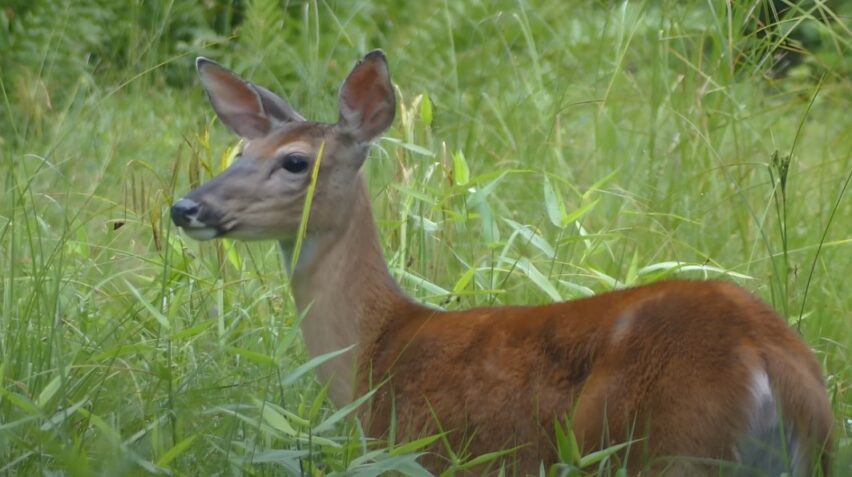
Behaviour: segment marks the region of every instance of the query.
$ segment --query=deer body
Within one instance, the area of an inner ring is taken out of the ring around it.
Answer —
[[[330,397],[339,406],[377,387],[362,416],[369,435],[383,438],[394,424],[400,437],[411,439],[444,431],[451,449],[471,456],[517,447],[505,460],[514,471],[537,473],[540,465],[557,461],[553,426],[568,419],[582,449],[588,452],[617,443],[635,441],[620,456],[634,473],[645,471],[675,475],[714,475],[732,468],[744,476],[756,471],[809,475],[816,467],[827,473],[832,416],[819,364],[804,343],[770,307],[735,285],[723,282],[670,281],[552,305],[487,308],[446,312],[420,305],[405,295],[387,271],[360,168],[371,140],[383,133],[394,119],[395,101],[384,56],[373,51],[353,69],[340,91],[340,120],[334,125],[306,121],[279,97],[202,58],[197,66],[213,107],[224,123],[248,141],[241,159],[227,171],[177,202],[172,210],[173,221],[194,238],[276,239],[281,243],[297,307],[306,314],[301,327],[311,356],[354,347],[320,367],[319,380],[330,383]],[[295,265],[290,267],[311,170],[321,149],[322,153],[306,235]],[[436,471],[447,465],[445,447],[436,443],[425,463]]]

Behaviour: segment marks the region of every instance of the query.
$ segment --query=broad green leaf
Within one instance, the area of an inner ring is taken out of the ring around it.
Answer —
[[[570,290],[581,296],[586,296],[586,297],[595,295],[595,292],[591,288],[572,282],[564,280],[560,280],[558,281],[561,286]]]
[[[555,301],[563,301],[562,297],[546,276],[539,271],[527,258],[521,257],[513,264],[519,269],[540,289],[546,293],[549,297]]]
[[[20,395],[7,390],[4,386],[0,386],[0,396],[6,399],[20,409],[26,412],[27,414],[37,416],[41,414],[39,408],[26,397]]]
[[[586,192],[582,196],[583,200],[588,200],[591,195],[599,190],[603,185],[607,183],[615,177],[620,170],[616,169],[611,172],[591,185]]]
[[[458,470],[463,470],[472,468],[491,462],[504,456],[512,454],[523,446],[518,446],[511,448],[482,454],[462,464],[454,467]]]
[[[504,179],[507,173],[504,171],[493,180],[487,183],[483,186],[475,190],[470,197],[469,202],[472,205],[476,205],[486,200],[494,191],[499,183]]]
[[[390,455],[401,455],[408,454],[425,449],[427,447],[442,437],[444,434],[435,434],[415,440],[406,442],[394,448],[390,451]]]
[[[62,383],[62,376],[58,373],[54,378],[49,381],[47,385],[43,388],[36,400],[36,404],[39,408],[43,408],[55,395],[60,388]]]
[[[220,173],[226,169],[231,166],[238,157],[242,149],[242,140],[225,149],[220,157]]]
[[[470,179],[470,171],[463,152],[460,150],[453,154],[453,177],[455,184],[462,185],[466,185]]]
[[[194,337],[203,333],[207,330],[212,327],[216,324],[215,320],[206,320],[197,325],[187,328],[175,333],[171,336],[173,340],[179,341],[185,339]]]
[[[617,279],[611,276],[597,270],[593,269],[589,269],[592,275],[600,281],[609,287],[615,289],[620,289],[625,287],[625,284],[621,282]]]
[[[561,228],[565,227],[569,222],[567,219],[568,215],[564,201],[558,189],[553,186],[549,178],[545,177],[544,182],[544,198],[546,211],[549,219],[554,226]]]
[[[421,229],[427,233],[432,233],[436,232],[440,230],[440,224],[418,214],[410,213],[408,215],[414,225]]]
[[[525,243],[532,244],[549,258],[553,258],[555,256],[555,252],[552,246],[539,234],[535,231],[534,227],[528,225],[524,225],[507,218],[502,219],[513,228],[523,239]]]
[[[312,431],[313,434],[320,434],[331,429],[342,419],[354,411],[372,397],[376,390],[373,389],[356,400],[339,409],[325,420],[316,426]]]
[[[137,299],[151,314],[160,325],[167,329],[171,328],[168,320],[160,311],[144,298],[140,292],[128,281],[126,279],[122,279],[127,287]]]
[[[424,156],[431,157],[436,155],[430,150],[424,147],[414,144],[404,142],[398,139],[387,137],[383,137],[382,140],[395,144],[407,150],[416,154]]]
[[[242,261],[241,256],[238,252],[236,248],[236,241],[227,239],[222,239],[222,245],[225,252],[226,257],[233,267],[237,270],[242,270]]]
[[[474,276],[476,269],[471,267],[459,278],[453,287],[453,294],[457,295],[463,291],[468,285],[471,281]]]
[[[600,199],[595,199],[595,200],[584,205],[568,214],[565,220],[566,225],[576,221],[581,218],[594,208]]]
[[[755,279],[751,276],[735,272],[722,268],[709,265],[689,264],[688,262],[672,261],[667,262],[661,262],[645,266],[638,270],[638,275],[644,275],[653,273],[660,270],[681,272],[688,271],[701,271],[709,273],[716,273],[746,280],[750,280]]]
[[[47,431],[52,429],[63,422],[70,416],[83,406],[89,402],[89,398],[84,398],[76,403],[55,413],[49,418],[46,421],[40,428],[41,431]]]
[[[278,412],[266,403],[255,398],[255,403],[261,411],[261,415],[265,422],[276,429],[288,435],[293,436],[297,435],[297,430],[292,425],[287,418]]]
[[[199,436],[196,434],[182,440],[170,449],[157,461],[157,465],[161,467],[166,467],[175,459],[191,447],[192,443]]]
[[[569,424],[563,426],[559,420],[555,420],[554,425],[555,435],[559,459],[563,462],[571,464],[576,464],[581,457],[578,443],[572,429]]]
[[[351,344],[351,346],[328,353],[317,356],[304,363],[286,375],[281,381],[281,386],[290,386],[306,373],[315,369],[324,363],[338,356],[351,350],[355,346]]]
[[[602,450],[593,452],[582,457],[579,462],[579,466],[582,468],[596,464],[634,443],[636,441],[632,441],[611,446]]]
[[[413,284],[421,287],[435,296],[446,296],[451,294],[449,291],[433,283],[406,270],[402,270],[402,277]]]

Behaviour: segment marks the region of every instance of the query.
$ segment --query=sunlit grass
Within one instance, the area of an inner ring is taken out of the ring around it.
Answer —
[[[191,72],[197,54],[208,55],[282,94],[309,118],[334,121],[337,85],[361,53],[380,46],[388,55],[400,107],[395,124],[365,165],[391,271],[411,294],[433,305],[454,309],[483,305],[543,303],[671,277],[727,277],[763,297],[799,328],[824,365],[837,418],[835,474],[844,475],[852,464],[849,431],[852,418],[849,272],[852,268],[852,204],[847,186],[852,168],[852,90],[848,12],[804,3],[783,25],[807,24],[824,43],[784,77],[772,78],[768,66],[778,39],[743,28],[748,9],[744,2],[728,14],[721,3],[644,5],[458,1],[399,6],[367,2],[278,6],[277,2],[253,2],[234,35],[199,34],[183,41],[173,26],[197,18],[184,10],[109,12],[122,36],[99,42],[98,14],[78,10],[31,11],[29,40],[12,43],[14,62],[0,62],[0,178],[0,384],[0,474],[31,475],[62,471],[70,475],[251,473],[257,475],[399,472],[418,475],[415,454],[431,442],[385,445],[367,442],[348,410],[333,410],[309,369],[286,279],[274,244],[195,243],[172,229],[167,212],[173,199],[224,168],[235,140],[214,118]],[[92,44],[122,61],[85,57],[75,48]],[[597,463],[584,471],[616,472]]]

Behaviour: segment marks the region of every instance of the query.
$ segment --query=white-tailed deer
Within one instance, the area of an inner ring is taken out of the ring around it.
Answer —
[[[568,419],[582,451],[588,452],[622,442],[633,443],[616,457],[635,475],[762,475],[827,473],[833,418],[819,364],[807,346],[769,306],[732,283],[708,281],[669,281],[556,304],[441,311],[416,303],[400,289],[386,268],[361,169],[371,143],[392,125],[396,104],[385,56],[374,50],[356,65],[339,90],[339,122],[331,124],[307,121],[278,96],[201,57],[196,63],[204,89],[220,120],[246,141],[242,155],[229,169],[173,204],[172,220],[194,239],[278,240],[288,268],[295,304],[305,315],[301,328],[311,356],[354,346],[353,350],[324,364],[318,371],[320,381],[329,382],[331,399],[339,406],[377,386],[378,390],[362,415],[369,435],[383,438],[395,419],[397,434],[409,439],[445,431],[449,445],[473,455],[517,447],[505,460],[513,472],[538,474],[539,465],[556,461],[555,425]],[[290,266],[308,190],[319,162],[308,222],[297,262]],[[436,470],[447,464],[443,445],[435,445],[425,464]]]

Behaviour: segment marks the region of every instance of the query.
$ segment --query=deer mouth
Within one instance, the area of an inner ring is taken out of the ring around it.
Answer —
[[[182,230],[190,237],[195,240],[202,241],[211,240],[219,237],[223,235],[223,231],[215,227],[182,227]]]
[[[205,241],[225,237],[230,233],[234,231],[237,227],[234,223],[223,225],[215,225],[200,223],[192,224],[178,225],[184,233],[194,240]]]
[[[209,208],[202,208],[201,205],[189,199],[184,198],[175,203],[171,209],[171,216],[174,224],[181,228],[188,236],[196,240],[202,241],[209,240],[221,237],[234,230],[237,226],[236,221],[225,222],[221,223],[212,223]]]

